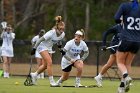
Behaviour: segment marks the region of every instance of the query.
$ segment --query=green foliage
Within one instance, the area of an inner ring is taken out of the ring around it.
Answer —
[[[30,39],[37,33],[39,28],[37,24],[42,24],[46,31],[50,30],[55,24],[54,17],[57,15],[61,15],[66,22],[66,39],[68,40],[72,38],[76,30],[81,29],[81,28],[85,29],[86,13],[85,15],[86,7],[86,3],[88,3],[90,7],[90,11],[89,16],[90,16],[89,20],[90,20],[89,26],[88,35],[89,40],[101,40],[101,38],[103,31],[107,30],[109,27],[114,25],[115,23],[113,18],[115,13],[116,12],[119,5],[123,0],[83,0],[85,1],[79,0],[51,0],[53,1],[46,0],[46,3],[41,3],[41,5],[44,5],[43,11],[48,11],[44,14],[43,18],[42,16],[38,16],[34,18],[30,19],[30,22],[27,28],[26,32],[25,29],[22,29],[22,26],[16,29],[16,34],[17,34],[16,38],[19,39]],[[43,22],[41,22],[37,21],[41,18],[43,19]],[[33,23],[35,22],[36,24]],[[64,1],[66,2],[63,2]]]

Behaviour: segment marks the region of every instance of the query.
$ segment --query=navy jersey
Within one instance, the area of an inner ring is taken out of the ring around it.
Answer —
[[[102,37],[103,41],[103,46],[107,45],[106,44],[106,39],[109,34],[113,34],[113,36],[111,42],[111,43],[116,44],[120,43],[119,42],[119,35],[117,35],[121,32],[122,28],[122,25],[120,24],[118,24],[110,28],[106,31],[103,33],[103,39]]]
[[[124,40],[135,42],[140,42],[140,4],[137,5],[137,7],[133,7],[133,2],[129,2],[125,3],[122,3],[119,8],[115,15],[115,19],[116,21],[120,19],[121,16],[123,16],[124,29],[123,30],[120,35],[120,37],[123,41]]]

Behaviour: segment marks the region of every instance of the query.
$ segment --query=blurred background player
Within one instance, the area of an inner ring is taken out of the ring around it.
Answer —
[[[122,30],[120,34],[121,43],[118,47],[116,54],[116,58],[118,67],[122,74],[122,78],[120,86],[118,88],[118,93],[123,93],[128,92],[130,88],[130,84],[132,80],[132,78],[130,76],[131,68],[131,64],[134,58],[136,53],[137,53],[139,49],[140,35],[140,6],[138,0],[131,0],[130,2],[126,2],[121,4],[114,17],[115,17],[116,24],[117,23],[121,23],[120,17],[123,16],[123,20],[124,26],[123,32]]]
[[[52,65],[52,60],[51,56],[49,52],[52,52],[52,49],[53,45],[57,43],[63,39],[65,35],[64,31],[65,27],[65,25],[63,21],[62,22],[62,17],[60,16],[58,16],[55,18],[56,22],[56,23],[52,30],[49,31],[45,33],[46,34],[42,36],[36,43],[31,52],[31,55],[34,55],[36,50],[37,50],[43,59],[44,60],[42,65],[39,67],[35,73],[31,73],[32,80],[33,84],[36,84],[38,74],[39,74],[45,71],[45,69],[47,69],[48,77],[49,75],[50,84],[51,86],[55,86],[56,84],[53,78]]]
[[[13,29],[10,24],[8,25],[4,28],[3,27],[3,32],[1,33],[1,37],[3,40],[3,41],[1,49],[2,53],[1,55],[3,59],[3,66],[4,74],[4,78],[9,78],[10,70],[10,66],[12,59],[13,56],[14,58],[13,47],[13,41],[15,38],[15,33],[13,33]]]
[[[61,62],[61,66],[63,73],[59,80],[57,82],[58,86],[60,86],[62,82],[68,79],[69,77],[69,75],[73,66],[74,67],[78,70],[77,71],[75,83],[75,87],[83,86],[80,83],[80,79],[82,74],[84,61],[87,57],[89,53],[88,47],[87,46],[85,42],[83,41],[84,37],[84,31],[82,30],[78,30],[77,32],[76,30],[75,37],[75,38],[67,42],[63,50],[59,51],[62,53],[63,57]],[[83,50],[84,53],[82,57],[80,57],[80,55]]]
[[[43,29],[41,29],[39,33],[37,34],[39,35],[34,36],[32,40],[31,41],[31,42],[34,47],[35,44],[39,39],[40,38],[45,34],[45,30]],[[39,68],[42,64],[44,60],[43,60],[41,56],[38,52],[38,51],[35,52],[35,56],[37,63],[37,68]],[[43,72],[37,76],[39,77],[37,78],[41,78],[44,79],[44,72]]]
[[[106,31],[103,33],[103,38],[102,39],[103,43],[102,44],[102,50],[106,51],[106,47],[107,49],[106,44],[106,40],[108,35],[113,34],[112,40],[111,41],[110,46],[118,45],[119,43],[119,38],[118,34],[119,34],[121,30],[122,32],[123,26],[123,20],[121,23],[114,26],[110,28]],[[94,78],[98,86],[98,87],[102,87],[102,78],[103,76],[107,71],[114,63],[115,61],[116,63],[116,53],[117,47],[114,47],[110,48],[110,53],[111,53],[109,58],[107,62],[101,69],[100,73]]]

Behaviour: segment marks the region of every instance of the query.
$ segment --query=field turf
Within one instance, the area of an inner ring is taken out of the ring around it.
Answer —
[[[83,88],[67,87],[50,87],[49,82],[47,77],[44,79],[39,79],[38,81],[38,85],[36,86],[24,86],[23,82],[25,81],[26,77],[10,77],[9,79],[3,78],[1,76],[0,81],[0,93],[117,93],[117,89],[119,84],[119,80],[114,80],[112,81],[108,80],[104,80],[103,83],[103,87],[101,88],[94,87],[92,88]],[[133,84],[131,87],[130,91],[127,93],[140,93],[140,82],[139,80],[135,80],[132,84]],[[89,86],[87,85],[95,85],[95,82],[93,78],[82,78],[81,80],[81,84]],[[71,86],[69,85],[74,85],[75,79],[76,78],[70,77],[70,79],[64,82],[62,85],[66,85]],[[55,80],[58,80],[58,77],[55,77]],[[16,82],[20,83],[16,85],[15,82]]]

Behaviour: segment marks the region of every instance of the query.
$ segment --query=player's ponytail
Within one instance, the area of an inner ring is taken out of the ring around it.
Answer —
[[[57,29],[61,28],[61,26],[65,27],[65,25],[63,21],[62,22],[62,17],[60,16],[56,16],[55,19],[56,23],[54,27],[53,28]]]
[[[85,37],[85,31],[83,29],[79,30],[83,33],[83,37],[82,35],[84,41]]]
[[[62,19],[62,17],[60,16],[56,16],[55,19],[57,25]]]

